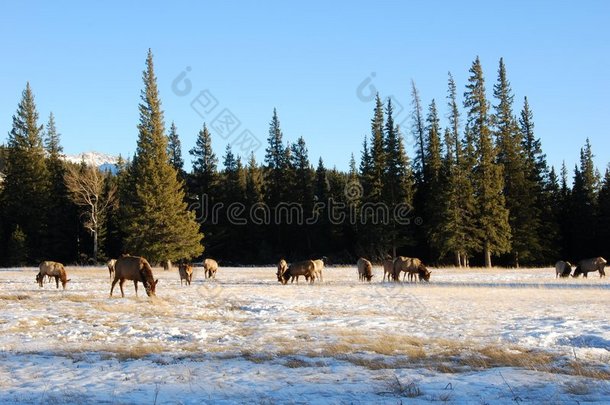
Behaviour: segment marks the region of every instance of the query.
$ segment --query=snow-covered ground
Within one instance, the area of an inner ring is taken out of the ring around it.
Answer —
[[[41,288],[35,283],[36,268],[0,270],[0,403],[320,403],[526,403],[605,402],[610,395],[610,325],[608,321],[610,283],[592,272],[588,279],[554,279],[554,269],[492,270],[433,269],[430,284],[382,283],[383,273],[378,267],[372,283],[358,283],[356,268],[326,268],[323,283],[309,285],[303,281],[284,286],[277,283],[274,268],[220,268],[215,281],[204,280],[202,268],[196,271],[192,286],[181,286],[177,271],[154,270],[159,280],[156,299],[147,298],[141,285],[136,299],[132,282],[125,282],[125,299],[116,286],[113,298],[109,298],[110,283],[107,269],[67,267],[70,280],[66,291],[56,290],[54,282]]]

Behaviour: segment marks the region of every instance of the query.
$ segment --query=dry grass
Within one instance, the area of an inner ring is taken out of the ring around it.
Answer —
[[[19,294],[15,295],[0,295],[0,300],[13,301],[19,301],[26,300],[31,298],[32,297],[28,295]]]

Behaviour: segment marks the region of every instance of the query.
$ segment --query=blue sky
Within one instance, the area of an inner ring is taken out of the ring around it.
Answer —
[[[190,104],[204,90],[217,101],[217,108],[204,116],[208,122],[225,107],[242,123],[226,141],[212,131],[214,150],[221,157],[226,144],[246,128],[264,144],[255,154],[261,161],[273,108],[277,108],[286,140],[306,139],[313,164],[321,155],[328,166],[346,169],[351,152],[359,158],[363,137],[368,134],[373,104],[357,98],[357,87],[374,72],[372,84],[384,97],[393,96],[406,110],[396,118],[402,122],[410,108],[410,80],[415,80],[425,106],[435,97],[444,116],[448,70],[453,73],[461,96],[471,63],[478,54],[482,61],[490,95],[497,76],[498,59],[503,56],[515,96],[516,112],[521,109],[523,97],[527,95],[534,113],[536,131],[551,164],[558,166],[564,159],[571,170],[577,161],[579,150],[589,136],[600,172],[606,168],[610,143],[610,2],[516,1],[511,2],[375,1],[340,2],[316,1],[206,2],[3,2],[0,8],[0,127],[3,143],[26,80],[31,82],[43,121],[54,111],[66,154],[92,150],[113,154],[132,155],[135,149],[141,76],[148,47],[152,47],[167,126],[175,120],[183,145],[183,154],[190,166],[189,151],[204,120]],[[186,72],[192,91],[183,97],[172,92],[172,82],[182,72]],[[407,144],[412,144],[410,131],[406,133]]]

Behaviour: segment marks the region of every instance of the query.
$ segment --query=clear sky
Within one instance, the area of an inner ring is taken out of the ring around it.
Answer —
[[[410,80],[415,80],[425,106],[435,97],[444,117],[448,70],[452,72],[462,95],[470,66],[477,55],[482,59],[489,95],[496,80],[498,59],[503,56],[515,96],[515,112],[521,109],[523,96],[528,96],[534,115],[536,130],[551,164],[558,166],[564,159],[571,170],[577,161],[579,150],[589,136],[600,172],[606,169],[610,138],[610,1],[513,1],[509,2],[413,1],[319,1],[293,2],[283,1],[143,2],[129,1],[75,2],[62,1],[4,2],[0,6],[0,142],[4,142],[26,81],[31,83],[43,121],[53,110],[66,154],[93,150],[113,154],[132,155],[135,149],[141,76],[148,47],[152,48],[167,127],[175,120],[183,145],[183,155],[190,166],[189,151],[205,118],[208,124],[226,107],[241,124],[225,141],[212,129],[214,150],[220,158],[228,141],[232,143],[245,128],[264,143],[255,155],[262,160],[272,109],[277,108],[286,140],[306,139],[313,164],[321,156],[328,166],[346,169],[351,152],[359,158],[364,134],[368,135],[373,105],[356,90],[373,73],[371,85],[385,97],[392,96],[406,109],[396,118],[402,122],[410,108]],[[217,107],[202,117],[190,105],[194,99],[200,112],[212,106],[199,96],[205,89]],[[173,80],[184,71],[192,89],[187,95],[183,82],[172,91]],[[407,144],[412,145],[412,133],[405,133]]]

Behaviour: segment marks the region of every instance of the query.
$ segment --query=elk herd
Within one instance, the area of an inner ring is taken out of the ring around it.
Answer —
[[[126,279],[133,281],[136,294],[138,290],[138,282],[142,283],[148,296],[155,296],[159,280],[154,278],[152,268],[147,260],[143,257],[124,255],[117,259],[112,259],[107,262],[111,283],[110,298],[118,281],[122,297],[124,297],[123,285]],[[409,282],[425,281],[429,283],[431,273],[420,259],[399,256],[393,259],[387,259],[382,262],[383,272],[383,281],[390,281],[399,282],[403,272],[402,281],[408,278]],[[278,262],[276,275],[278,282],[285,285],[289,282],[299,281],[299,277],[303,276],[307,282],[313,284],[316,280],[323,281],[323,273],[326,257],[321,259],[307,260],[290,263],[283,259]],[[589,272],[599,272],[600,278],[605,276],[604,268],[607,262],[602,256],[578,261],[572,274],[573,265],[566,261],[558,261],[555,265],[555,276],[563,278],[571,276],[577,279],[581,274],[586,278]],[[58,289],[60,280],[64,290],[69,280],[63,264],[51,261],[45,261],[40,263],[36,281],[41,288],[46,280],[50,282],[54,278]],[[356,264],[359,281],[370,282],[374,276],[373,271],[373,264],[365,258],[359,258]],[[180,262],[178,268],[181,285],[191,285],[194,267],[191,263]],[[219,267],[216,261],[208,258],[203,261],[202,265],[206,279],[215,279]]]

